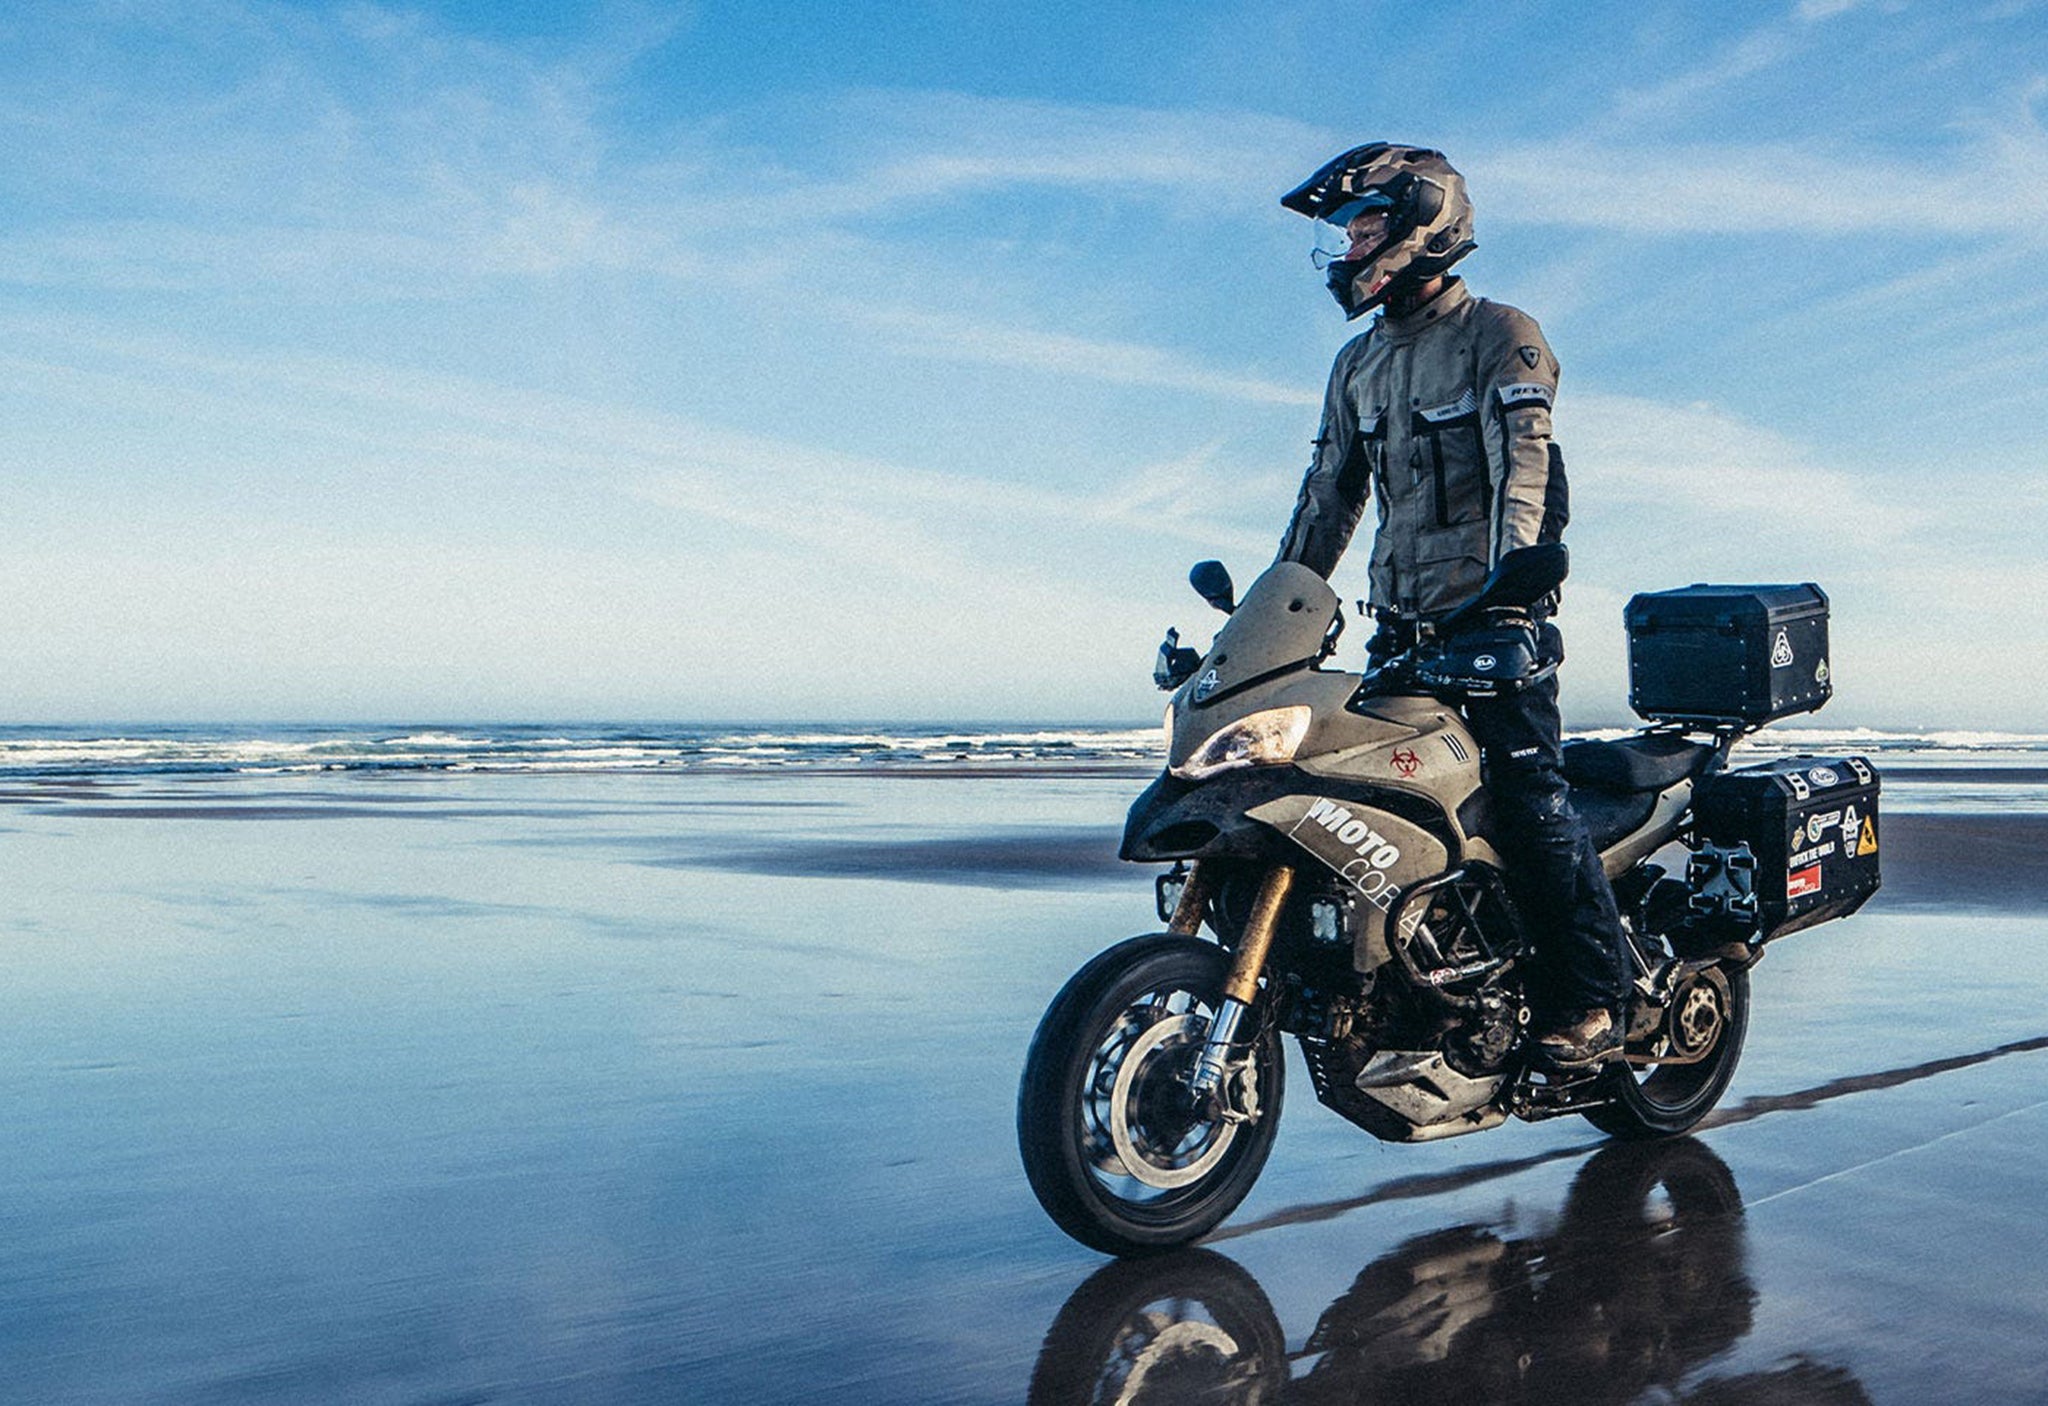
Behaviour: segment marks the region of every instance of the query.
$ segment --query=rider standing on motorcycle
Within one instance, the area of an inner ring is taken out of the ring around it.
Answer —
[[[1448,269],[1474,248],[1471,207],[1463,179],[1438,151],[1376,142],[1339,155],[1282,200],[1283,206],[1342,230],[1350,242],[1327,264],[1328,286],[1350,319],[1384,305],[1371,327],[1340,349],[1331,374],[1316,451],[1279,555],[1329,576],[1374,496],[1379,518],[1370,564],[1371,603],[1379,628],[1368,648],[1375,664],[1413,643],[1417,628],[1475,596],[1491,567],[1509,550],[1558,540],[1568,519],[1566,474],[1549,432],[1558,366],[1535,321],[1517,309],[1474,297]],[[1610,886],[1563,777],[1555,674],[1517,693],[1466,702],[1465,713],[1483,752],[1496,833],[1533,919],[1551,986],[1538,1049],[1556,1066],[1593,1064],[1617,1048],[1628,979],[1625,943]],[[1563,656],[1546,600],[1531,613],[1545,663]]]

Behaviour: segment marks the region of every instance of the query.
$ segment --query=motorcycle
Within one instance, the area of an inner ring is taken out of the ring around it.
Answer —
[[[1878,776],[1865,757],[1794,757],[1731,769],[1733,744],[1774,719],[1821,706],[1832,693],[1820,588],[1701,586],[1636,596],[1628,605],[1633,707],[1648,726],[1620,740],[1568,740],[1562,766],[1618,899],[1633,969],[1619,1051],[1592,1068],[1555,1068],[1540,1059],[1531,1031],[1543,964],[1487,805],[1480,750],[1458,709],[1465,701],[1528,687],[1557,667],[1536,619],[1569,570],[1562,544],[1508,552],[1476,595],[1362,674],[1327,667],[1345,626],[1336,592],[1310,568],[1277,562],[1238,601],[1221,564],[1202,562],[1190,581],[1227,619],[1202,656],[1168,633],[1154,677],[1168,689],[1166,770],[1130,807],[1120,852],[1130,862],[1173,865],[1155,880],[1161,931],[1117,943],[1084,965],[1050,1003],[1026,1058],[1018,1099],[1018,1141],[1030,1186],[1053,1221],[1083,1245],[1121,1256],[1185,1246],[1222,1222],[1247,1195],[1273,1148],[1284,1092],[1283,1035],[1294,1036],[1318,1099],[1377,1139],[1413,1143],[1488,1130],[1509,1120],[1578,1115],[1618,1139],[1670,1138],[1696,1126],[1730,1085],[1750,1022],[1750,972],[1771,940],[1854,912],[1878,888]]]

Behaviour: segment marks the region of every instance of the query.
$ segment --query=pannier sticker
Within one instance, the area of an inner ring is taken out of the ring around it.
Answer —
[[[1809,843],[1818,844],[1824,832],[1841,824],[1843,815],[1841,811],[1822,813],[1817,812],[1808,818],[1806,829]]]
[[[1829,680],[1830,672],[1828,663],[1824,658],[1816,665],[1814,676],[1816,683],[1825,683]]]
[[[1786,630],[1782,628],[1777,632],[1771,657],[1771,663],[1774,668],[1788,667],[1794,662],[1795,656]]]
[[[1859,827],[1860,816],[1856,808],[1852,804],[1841,815],[1840,826],[1842,833],[1842,845],[1845,853],[1850,852],[1855,845]]]
[[[1786,894],[1787,900],[1817,893],[1822,889],[1820,865],[1816,863],[1787,874]]]
[[[1788,866],[1816,865],[1823,859],[1836,853],[1836,845],[1832,839],[1816,846],[1791,854],[1788,859]]]
[[[1855,852],[1858,857],[1876,854],[1878,849],[1873,816],[1863,820],[1860,836]]]
[[[1824,788],[1834,786],[1839,783],[1840,777],[1833,769],[1823,766],[1811,768],[1807,773],[1807,777],[1815,786]]]

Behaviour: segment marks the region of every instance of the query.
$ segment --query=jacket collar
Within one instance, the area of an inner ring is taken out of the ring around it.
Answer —
[[[1397,317],[1388,309],[1381,312],[1379,328],[1381,335],[1393,341],[1405,341],[1413,338],[1434,324],[1445,320],[1472,301],[1471,294],[1459,277],[1449,277],[1441,291],[1427,303]]]

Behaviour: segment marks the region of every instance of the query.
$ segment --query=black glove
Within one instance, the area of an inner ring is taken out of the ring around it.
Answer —
[[[1383,665],[1389,659],[1413,647],[1417,637],[1413,622],[1397,616],[1382,615],[1377,618],[1377,629],[1367,642],[1366,649],[1369,665],[1375,669]]]

